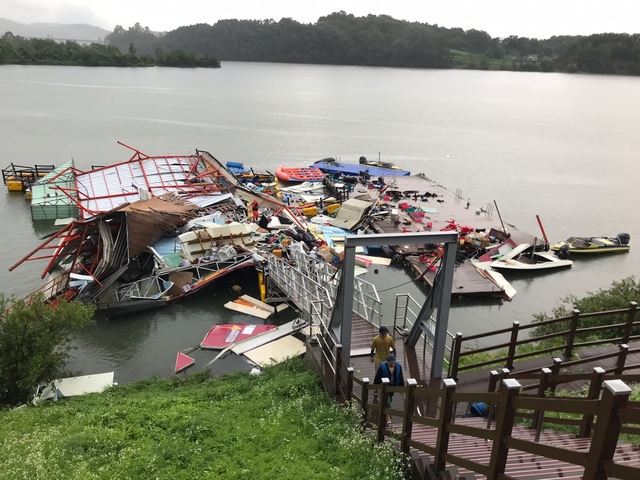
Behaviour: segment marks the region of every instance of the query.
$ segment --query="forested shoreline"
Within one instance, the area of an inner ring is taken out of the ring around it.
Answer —
[[[169,51],[159,48],[151,54],[138,53],[133,43],[123,52],[117,46],[95,43],[84,45],[72,41],[58,42],[51,39],[28,39],[6,32],[0,39],[0,64],[49,65],[82,66],[105,66],[128,67],[150,66],[195,67],[220,68],[220,64],[218,60],[207,55],[201,55],[191,51],[175,50]]]
[[[209,55],[224,61],[242,61],[424,68],[461,68],[524,71],[569,72],[640,75],[640,35],[602,33],[588,36],[555,36],[545,39],[510,36],[506,38],[493,38],[486,32],[474,29],[447,28],[429,24],[397,20],[385,15],[358,17],[341,11],[320,18],[316,23],[303,24],[289,18],[275,20],[221,20],[212,25],[205,23],[180,27],[161,36],[138,24],[126,29],[119,25],[107,37],[108,43],[126,51],[132,43],[139,52],[150,54],[160,47],[166,50],[177,49]]]
[[[128,29],[118,26],[106,38],[106,44],[81,45],[70,41],[61,43],[48,39],[26,39],[7,32],[0,39],[0,64],[36,64],[110,66],[137,66],[220,67],[220,61],[240,61],[419,68],[470,69],[640,75],[640,34],[601,33],[588,36],[555,36],[545,39],[512,36],[495,39],[483,30],[441,27],[434,24],[403,21],[384,15],[355,16],[341,11],[319,18],[316,23],[304,24],[290,18],[259,20],[221,20],[212,25],[204,23],[181,27],[166,33],[154,32],[138,23]]]

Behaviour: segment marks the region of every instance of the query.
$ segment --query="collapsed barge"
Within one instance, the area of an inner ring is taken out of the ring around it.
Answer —
[[[452,296],[512,298],[515,292],[499,273],[478,267],[472,260],[508,237],[519,242],[535,243],[534,237],[505,224],[494,212],[493,204],[475,208],[457,191],[455,195],[423,174],[411,176],[402,173],[389,177],[336,179],[334,171],[331,191],[325,192],[317,183],[304,187],[286,187],[267,175],[262,182],[257,175],[235,174],[208,152],[199,150],[194,155],[174,156],[149,156],[132,148],[135,154],[127,161],[82,172],[70,163],[50,172],[32,187],[45,192],[32,198],[32,212],[41,211],[56,218],[70,217],[62,228],[9,269],[14,269],[26,261],[47,260],[42,278],[48,277],[47,283],[39,289],[51,301],[78,299],[109,309],[113,317],[174,303],[204,289],[225,275],[237,269],[264,265],[266,254],[290,258],[289,249],[296,245],[297,250],[338,266],[345,236],[359,232],[396,233],[435,231],[457,231],[460,239]],[[382,245],[365,252],[360,261],[365,268],[373,262],[363,257],[385,254],[403,260],[415,273],[416,278],[433,286],[440,258],[438,245]],[[265,286],[260,285],[264,300]]]

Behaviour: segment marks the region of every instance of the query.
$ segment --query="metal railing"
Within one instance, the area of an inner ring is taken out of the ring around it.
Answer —
[[[396,294],[394,316],[394,330],[399,332],[403,335],[407,335],[415,323],[422,306],[407,292],[402,294]],[[427,351],[431,354],[433,353],[435,339],[436,321],[434,317],[430,316],[425,326],[422,330],[420,337],[423,341],[423,358]],[[456,337],[447,330],[447,336],[450,341],[445,347],[445,356],[444,360],[450,372],[452,358]]]
[[[323,303],[323,309],[316,308],[316,312],[321,311],[321,317],[324,323],[328,325],[336,298],[342,271],[329,264],[300,252],[293,252],[293,262],[289,263],[273,255],[269,255],[267,259],[270,279],[300,308],[311,315],[313,309],[312,304]],[[353,299],[353,311],[374,325],[381,326],[382,304],[374,284],[356,278],[354,282]]]

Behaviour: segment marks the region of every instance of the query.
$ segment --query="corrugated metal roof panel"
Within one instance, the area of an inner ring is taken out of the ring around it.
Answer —
[[[147,192],[152,196],[157,196],[165,193],[174,192],[184,195],[198,195],[213,184],[210,177],[216,174],[200,156],[191,156],[161,157],[150,157],[122,163],[93,170],[76,176],[76,182],[83,211],[83,217],[87,218],[97,213],[108,211],[126,203],[132,203],[140,199],[148,197]]]

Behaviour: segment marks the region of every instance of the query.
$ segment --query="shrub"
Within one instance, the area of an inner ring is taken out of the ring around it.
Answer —
[[[5,298],[4,294],[0,293],[0,405],[15,405],[29,401],[37,385],[42,382],[48,382],[59,377],[69,356],[71,337],[85,326],[92,322],[94,308],[79,302],[62,302],[54,307],[46,302],[42,294],[35,294],[26,301]]]

